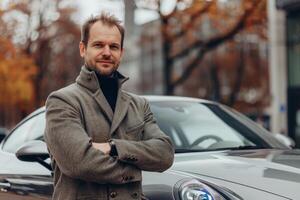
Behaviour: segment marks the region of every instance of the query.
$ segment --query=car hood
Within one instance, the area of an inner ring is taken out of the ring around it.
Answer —
[[[219,151],[210,152],[192,153],[176,154],[175,161],[172,169],[174,170],[188,173],[194,176],[197,175],[202,177],[204,176],[229,182],[238,184],[249,187],[258,189],[289,198],[296,199],[300,197],[300,150],[280,150],[263,149],[259,150]]]

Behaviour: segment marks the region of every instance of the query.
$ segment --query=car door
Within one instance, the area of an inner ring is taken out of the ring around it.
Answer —
[[[19,147],[31,140],[36,140],[38,139],[43,140],[43,134],[45,126],[45,119],[44,112],[39,112],[27,118],[18,125],[1,144],[0,157],[0,200],[6,200],[10,199],[19,200],[27,200],[50,199],[53,189],[51,171],[37,163],[31,162],[25,162],[18,160],[15,154]]]

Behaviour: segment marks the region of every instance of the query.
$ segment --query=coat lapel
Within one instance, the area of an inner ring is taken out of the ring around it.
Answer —
[[[117,71],[117,75],[119,80],[119,87],[115,111],[114,114],[103,93],[100,88],[96,74],[94,71],[89,70],[84,66],[83,66],[79,75],[76,80],[77,83],[83,87],[87,88],[89,90],[93,93],[93,96],[100,108],[107,117],[111,124],[111,128],[110,133],[112,134],[118,127],[126,115],[130,101],[131,97],[124,92],[122,91],[121,87],[124,82],[128,80],[129,79],[118,72]]]
[[[128,108],[130,103],[131,97],[127,95],[120,89],[118,92],[118,94],[115,111],[113,117],[110,133],[111,134],[113,134],[117,128],[118,128],[120,124],[126,115]]]
[[[113,119],[113,112],[110,106],[101,90],[98,90],[94,93],[94,97],[100,108],[108,118],[111,123],[112,123]]]

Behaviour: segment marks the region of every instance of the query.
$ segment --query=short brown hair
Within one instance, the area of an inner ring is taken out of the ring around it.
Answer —
[[[120,32],[121,36],[121,47],[123,47],[123,43],[124,39],[125,31],[124,27],[121,25],[121,21],[119,20],[113,15],[106,13],[102,12],[100,15],[92,16],[85,21],[82,27],[81,32],[81,42],[82,42],[87,46],[89,38],[90,33],[90,29],[93,24],[99,21],[100,21],[104,24],[110,26],[116,26]]]

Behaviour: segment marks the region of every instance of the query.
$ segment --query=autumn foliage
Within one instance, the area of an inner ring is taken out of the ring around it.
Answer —
[[[35,109],[43,105],[50,92],[66,85],[74,80],[80,69],[81,63],[81,59],[79,55],[78,44],[80,37],[80,30],[79,25],[72,19],[72,15],[76,10],[76,8],[68,5],[65,0],[42,1],[38,0],[9,0],[7,6],[0,11],[0,29],[2,36],[0,42],[0,125],[10,127]]]
[[[229,1],[211,0],[177,0],[171,12],[165,13],[163,9],[164,0],[136,0],[138,6],[141,8],[156,10],[160,17],[163,57],[163,66],[165,94],[172,95],[179,95],[199,97],[213,100],[233,106],[246,113],[261,112],[268,106],[270,98],[269,91],[269,85],[267,53],[267,0],[233,0]]]
[[[23,53],[12,44],[10,40],[6,40],[5,38],[0,38],[0,92],[1,96],[0,101],[0,105],[2,108],[8,106],[13,106],[20,109],[26,110],[31,108],[32,102],[35,98],[34,89],[34,78],[38,71],[38,67],[34,64],[34,60],[27,55]]]

